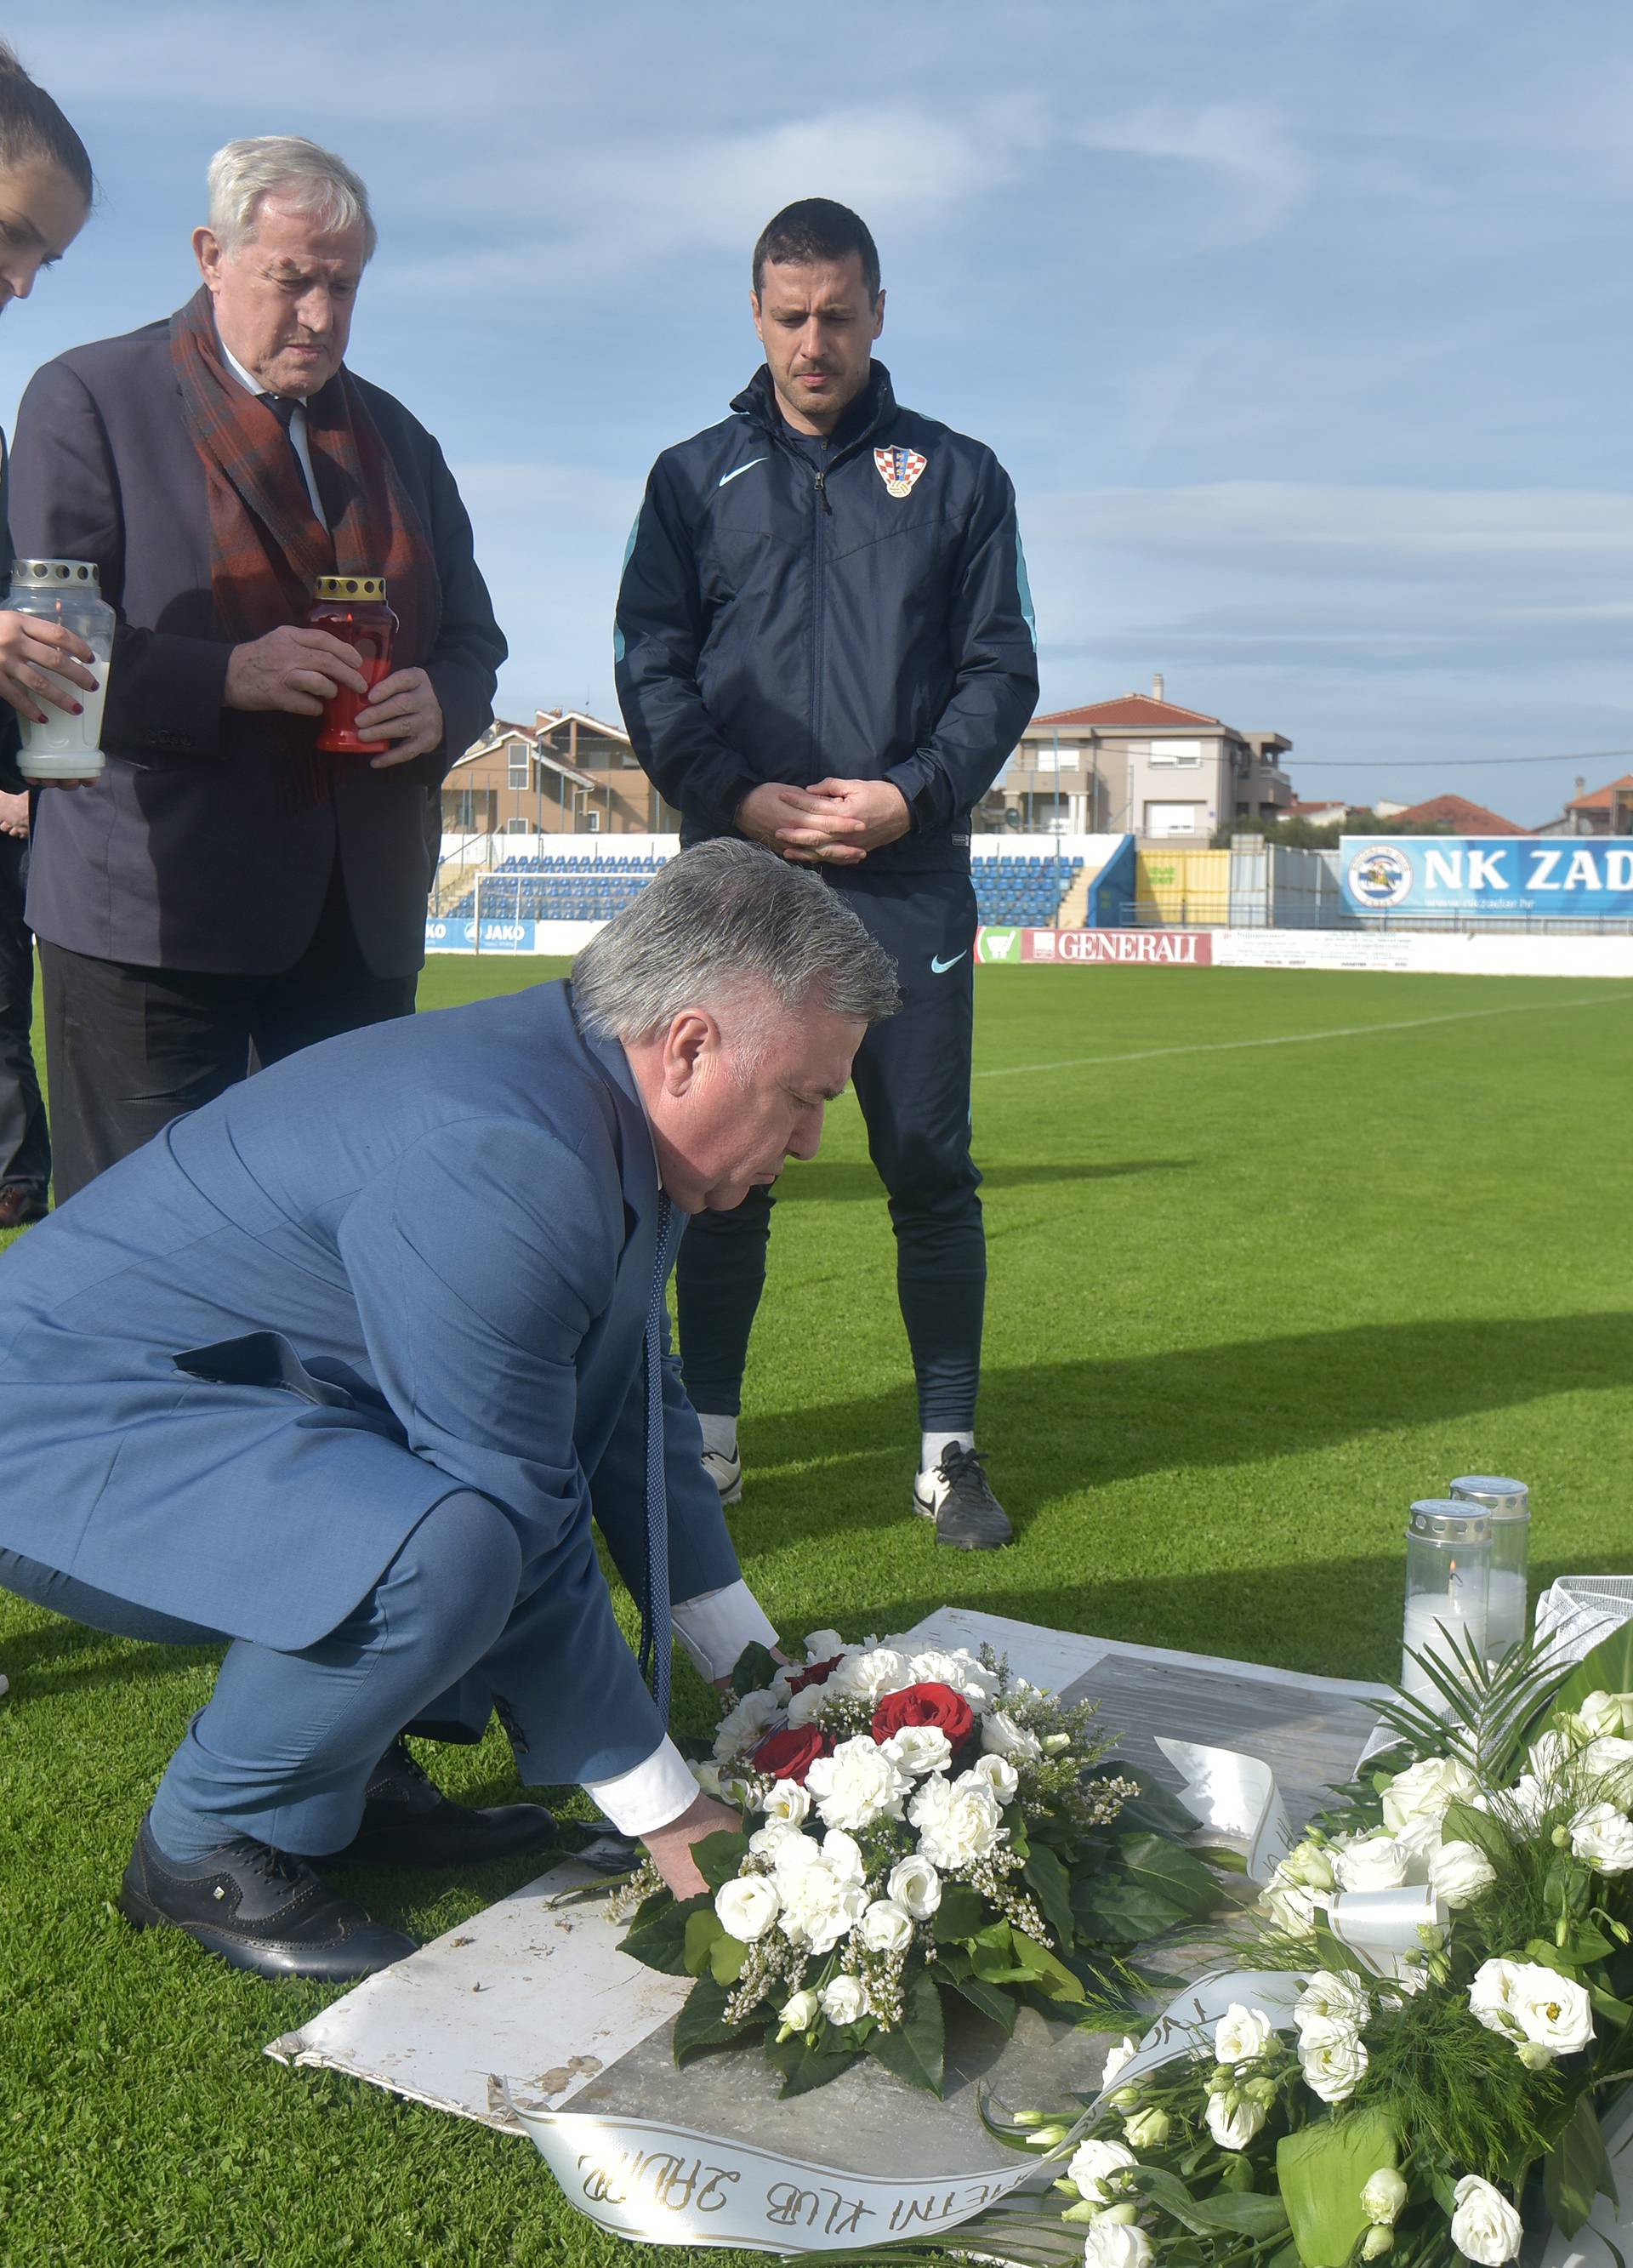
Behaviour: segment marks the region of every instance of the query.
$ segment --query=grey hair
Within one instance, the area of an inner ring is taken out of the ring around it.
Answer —
[[[378,239],[364,180],[337,156],[303,136],[268,136],[232,140],[216,153],[208,168],[209,225],[226,252],[234,253],[254,233],[261,200],[276,192],[301,212],[314,217],[327,232],[338,232],[360,222],[364,231],[364,261],[373,256]]]
[[[631,1043],[652,1037],[688,1006],[726,1012],[735,1047],[752,1061],[762,1045],[768,1005],[795,1013],[809,1005],[869,1025],[894,1014],[901,1004],[894,962],[837,892],[810,869],[788,864],[767,849],[735,839],[717,839],[682,850],[579,953],[572,970],[574,1005],[581,1024],[593,1035]]]

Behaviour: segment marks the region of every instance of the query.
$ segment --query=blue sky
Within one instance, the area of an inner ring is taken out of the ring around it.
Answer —
[[[353,332],[352,364],[401,396],[439,436],[462,483],[511,652],[499,700],[511,715],[560,702],[612,711],[609,617],[622,549],[651,456],[717,417],[759,358],[747,313],[748,248],[765,217],[795,195],[829,194],[860,209],[879,239],[890,299],[881,349],[902,400],[993,444],[1016,479],[1039,618],[1045,708],[1108,697],[1164,673],[1171,700],[1291,738],[1299,793],[1402,800],[1453,789],[1525,821],[1555,814],[1581,771],[1594,786],[1633,765],[1570,754],[1633,749],[1633,490],[1628,394],[1633,342],[1633,11],[1602,0],[1007,0],[1007,5],[601,4],[163,4],[77,0],[68,41],[24,16],[7,33],[82,129],[105,191],[100,210],[67,260],[0,328],[0,409],[7,421],[33,366],[65,346],[164,314],[188,295],[206,160],[232,135],[303,131],[340,150],[368,179],[382,237]]]

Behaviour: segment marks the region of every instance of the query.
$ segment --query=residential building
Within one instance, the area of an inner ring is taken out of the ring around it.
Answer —
[[[1633,836],[1633,773],[1590,793],[1585,792],[1585,780],[1576,780],[1577,796],[1565,806],[1561,819],[1542,831],[1573,836]]]
[[[1233,819],[1277,817],[1293,802],[1292,785],[1279,762],[1292,743],[1280,733],[1241,732],[1214,717],[1169,703],[1159,674],[1149,696],[1136,694],[1033,718],[1005,770],[982,807],[981,825],[1069,833],[1127,832],[1175,846],[1208,844],[1217,828]]]
[[[444,783],[442,802],[444,835],[651,834],[678,830],[679,817],[648,781],[622,727],[577,710],[539,711],[532,726],[500,720],[454,764]]]
[[[1457,794],[1443,794],[1406,807],[1392,809],[1387,815],[1389,826],[1379,831],[1411,831],[1433,829],[1457,836],[1526,836],[1533,831]],[[1384,814],[1374,806],[1374,817],[1383,818]]]

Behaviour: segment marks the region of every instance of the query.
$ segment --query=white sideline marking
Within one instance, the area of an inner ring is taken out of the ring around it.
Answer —
[[[1313,1042],[1528,1012],[1545,1012],[1560,1009],[1630,1005],[1633,994],[1596,994],[1565,1002],[1534,1002],[1311,1032],[1220,1042],[1189,1043],[1126,1052],[978,1070],[973,1075],[976,1079],[1040,1073],[1066,1069],[1207,1052],[1231,1051]]]

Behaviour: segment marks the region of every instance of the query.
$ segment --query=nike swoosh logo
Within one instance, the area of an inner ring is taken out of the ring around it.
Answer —
[[[938,975],[945,973],[965,957],[967,947],[959,954],[945,961],[938,956],[933,956],[931,964],[932,973]]]
[[[763,456],[759,459],[750,460],[721,476],[717,483],[718,487],[723,487],[755,466],[769,460],[767,457]]]

